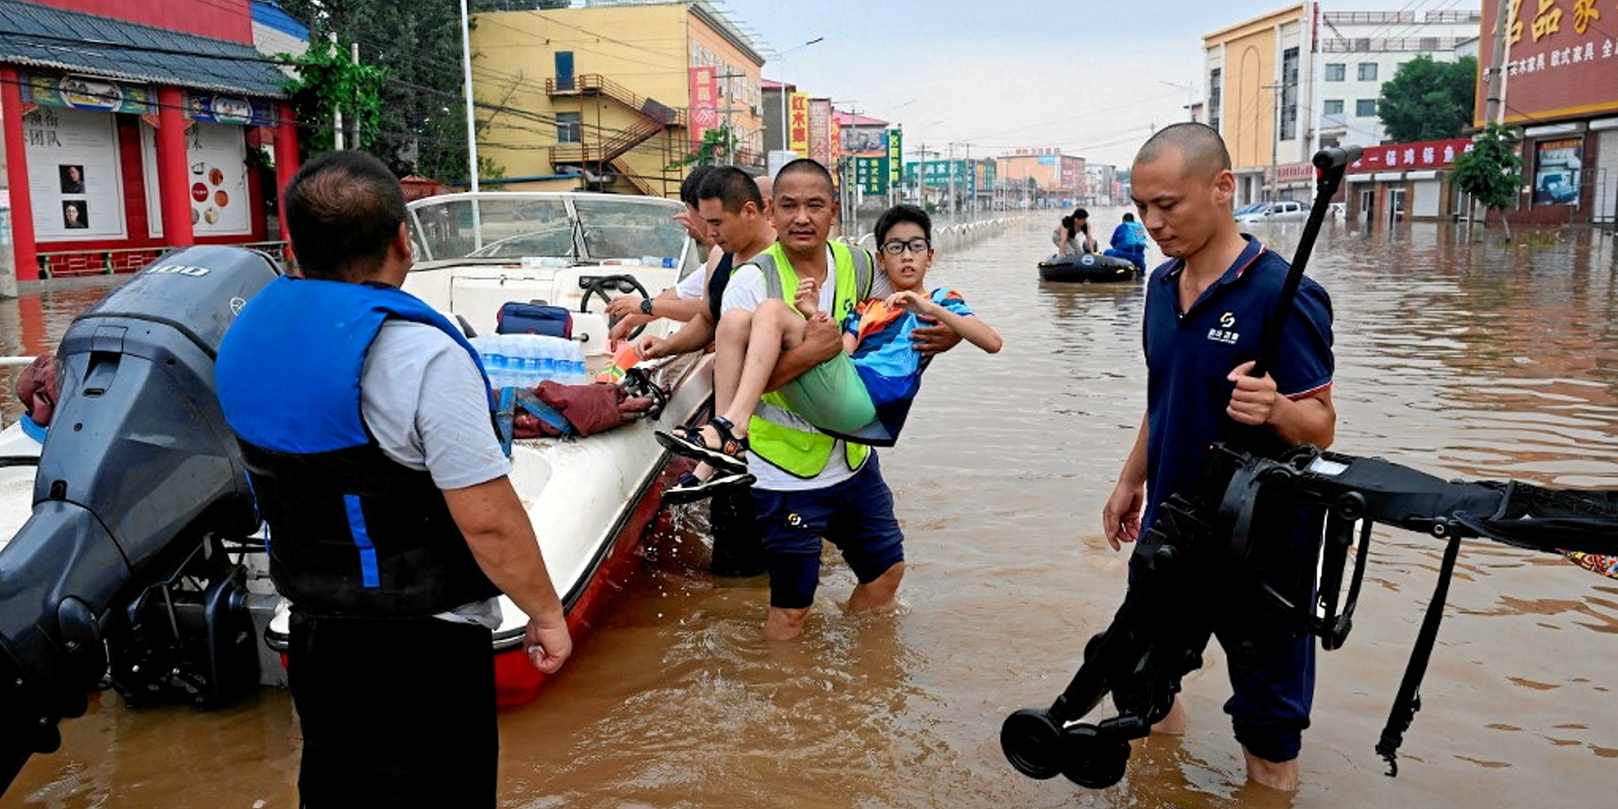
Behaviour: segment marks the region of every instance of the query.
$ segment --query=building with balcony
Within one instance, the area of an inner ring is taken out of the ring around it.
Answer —
[[[582,189],[672,197],[707,137],[722,147],[705,152],[714,160],[762,172],[764,116],[760,69],[764,61],[747,35],[706,0],[687,2],[596,2],[577,8],[482,13],[476,15],[472,37],[474,95],[478,106],[478,155],[500,167],[504,177],[486,182],[516,189]],[[724,148],[720,131],[733,132],[734,148]]]
[[[1388,138],[1376,111],[1382,85],[1395,76],[1402,65],[1420,55],[1441,62],[1452,62],[1469,52],[1473,55],[1483,17],[1479,7],[1419,11],[1368,11],[1346,12],[1321,11],[1316,43],[1318,54],[1318,146],[1333,146],[1342,144],[1373,145],[1384,143]]]
[[[1482,13],[1479,8],[1341,12],[1327,11],[1323,5],[1304,1],[1204,35],[1208,94],[1205,104],[1207,120],[1226,140],[1238,179],[1237,204],[1262,200],[1302,198],[1312,193],[1314,173],[1307,160],[1319,147],[1343,144],[1376,145],[1386,139],[1376,108],[1382,84],[1394,77],[1403,63],[1423,54],[1439,61],[1454,61],[1459,48],[1478,36]]]

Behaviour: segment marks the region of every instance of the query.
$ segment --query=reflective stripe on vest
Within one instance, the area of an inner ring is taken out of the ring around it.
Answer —
[[[778,393],[765,393],[760,400],[760,405],[749,423],[749,442],[753,452],[771,464],[796,477],[807,479],[818,476],[829,462],[837,440],[820,432],[790,409]],[[874,279],[872,259],[868,251],[832,241],[834,289],[833,318],[839,325],[859,301],[870,295]],[[768,297],[784,301],[797,312],[796,306],[784,291],[797,289],[799,278],[777,242],[747,263],[760,268]],[[851,470],[858,469],[867,458],[869,446],[845,442],[845,461]]]

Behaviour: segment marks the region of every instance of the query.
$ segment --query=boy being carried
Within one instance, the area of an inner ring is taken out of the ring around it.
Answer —
[[[844,351],[789,382],[777,391],[794,411],[824,433],[862,444],[888,446],[895,443],[929,359],[911,345],[908,334],[919,325],[919,316],[931,317],[990,354],[998,352],[1003,344],[997,332],[976,317],[959,294],[947,288],[924,292],[925,274],[933,259],[930,217],[914,205],[898,205],[883,213],[875,228],[880,248],[878,261],[896,291],[891,296],[863,300],[842,323]],[[746,469],[747,427],[782,353],[802,343],[808,321],[830,319],[818,306],[821,290],[808,278],[799,284],[792,304],[773,299],[763,301],[755,311],[732,310],[725,317],[751,318],[750,326],[733,337],[722,333],[717,349],[721,357],[741,355],[742,362],[716,362],[715,391],[717,416],[701,429],[658,433],[658,440],[672,451],[728,469]]]

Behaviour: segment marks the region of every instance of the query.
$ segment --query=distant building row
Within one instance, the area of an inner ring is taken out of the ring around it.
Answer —
[[[1483,0],[1481,7],[1428,10],[1333,12],[1324,4],[1301,2],[1204,35],[1207,122],[1220,130],[1230,148],[1238,181],[1238,202],[1307,197],[1312,191],[1314,173],[1307,160],[1318,148],[1343,144],[1385,146],[1386,133],[1376,112],[1382,86],[1407,62],[1422,54],[1442,62],[1475,55],[1480,67],[1474,124],[1481,128],[1489,89],[1482,78],[1492,60],[1501,0]],[[1546,223],[1577,222],[1612,223],[1618,194],[1618,43],[1600,23],[1598,4],[1584,1],[1525,3],[1507,0],[1507,51],[1502,67],[1506,103],[1503,122],[1524,128],[1523,155],[1529,186],[1513,219]],[[1467,204],[1447,181],[1449,161],[1420,159],[1435,144],[1401,144],[1399,150],[1376,152],[1390,159],[1363,163],[1349,174],[1347,189],[1349,213],[1370,221],[1457,216]],[[1396,161],[1404,153],[1417,159]]]

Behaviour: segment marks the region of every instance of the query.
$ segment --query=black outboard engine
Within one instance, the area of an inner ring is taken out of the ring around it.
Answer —
[[[38,462],[31,517],[0,554],[0,792],[7,788],[31,753],[53,751],[60,745],[59,720],[85,712],[88,693],[111,681],[131,704],[186,694],[199,708],[215,707],[258,685],[256,638],[247,606],[245,572],[225,553],[225,541],[243,543],[260,525],[236,442],[224,421],[214,390],[213,371],[218,344],[246,301],[280,274],[275,262],[259,252],[208,245],[175,251],[148,266],[71,324],[58,349],[59,402]]]

